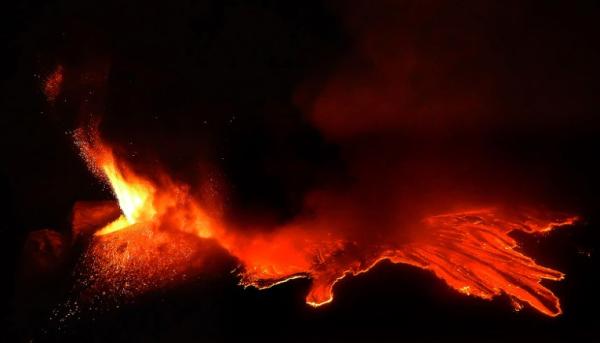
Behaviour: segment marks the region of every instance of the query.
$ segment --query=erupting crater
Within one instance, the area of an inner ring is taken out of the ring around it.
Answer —
[[[191,194],[190,187],[174,180],[164,172],[153,170],[151,174],[142,175],[114,154],[110,146],[101,139],[95,127],[77,130],[75,138],[83,156],[93,172],[111,186],[122,214],[110,222],[105,215],[107,205],[100,202],[95,215],[95,207],[79,207],[79,211],[86,211],[88,217],[102,223],[95,232],[84,258],[89,277],[97,284],[109,284],[121,294],[135,294],[181,279],[201,268],[206,251],[217,245],[240,262],[241,285],[265,289],[296,278],[311,278],[312,284],[306,303],[316,307],[333,301],[333,285],[347,276],[366,272],[382,260],[406,264],[430,271],[452,288],[464,294],[487,300],[505,292],[518,310],[526,303],[545,315],[556,316],[561,313],[559,299],[540,282],[545,279],[560,280],[565,276],[560,272],[540,265],[519,251],[517,242],[509,233],[516,231],[532,234],[543,234],[556,228],[574,223],[577,218],[573,216],[542,216],[523,211],[516,213],[486,207],[428,216],[416,224],[409,237],[391,234],[362,240],[335,225],[335,221],[323,220],[319,217],[301,218],[273,230],[262,231],[233,228],[223,219],[205,210],[204,204]],[[84,217],[76,208],[74,218]]]

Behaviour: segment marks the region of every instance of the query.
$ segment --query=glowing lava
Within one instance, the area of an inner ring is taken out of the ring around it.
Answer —
[[[95,129],[76,133],[76,140],[84,157],[94,172],[108,182],[118,201],[123,215],[98,230],[85,258],[93,278],[110,285],[120,293],[136,293],[180,279],[202,266],[200,262],[211,244],[221,247],[238,260],[242,267],[241,284],[263,289],[293,279],[305,277],[312,279],[312,286],[306,298],[308,304],[318,306],[332,301],[334,284],[347,276],[365,272],[382,260],[406,264],[429,270],[459,292],[486,300],[505,292],[518,310],[525,302],[545,315],[554,316],[561,314],[559,299],[540,282],[544,279],[559,280],[565,276],[560,272],[540,265],[517,250],[517,241],[508,234],[514,231],[536,234],[547,232],[559,226],[572,224],[576,218],[570,217],[545,219],[525,213],[512,214],[491,208],[484,208],[426,217],[408,237],[393,234],[362,240],[335,225],[340,221],[318,218],[300,218],[273,230],[247,230],[231,227],[204,209],[203,204],[191,194],[188,186],[175,182],[167,174],[154,170],[150,175],[142,176],[114,154],[111,148],[101,141]]]

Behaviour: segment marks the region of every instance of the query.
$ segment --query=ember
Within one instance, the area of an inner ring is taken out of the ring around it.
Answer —
[[[59,64],[56,68],[46,79],[43,90],[46,97],[50,103],[54,102],[59,94],[60,94],[64,76],[63,77],[64,68]]]

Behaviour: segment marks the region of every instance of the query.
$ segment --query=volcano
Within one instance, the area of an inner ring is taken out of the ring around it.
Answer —
[[[383,341],[596,340],[597,268],[598,167],[594,157],[599,125],[595,96],[598,53],[594,47],[596,5],[527,2],[498,4],[469,1],[459,6],[441,1],[310,1],[304,3],[213,1],[160,4],[85,3],[67,1],[48,5],[28,4],[15,8],[13,45],[16,51],[3,93],[9,106],[3,124],[8,198],[12,201],[6,209],[7,273],[17,276],[10,297],[9,332],[22,341]]]

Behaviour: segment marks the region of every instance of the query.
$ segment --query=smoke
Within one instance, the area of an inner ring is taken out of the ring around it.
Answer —
[[[558,13],[568,18],[570,9],[517,2],[502,5],[472,1],[458,5],[440,1],[360,1],[309,3],[301,9],[275,4],[204,4],[184,9],[189,14],[176,25],[160,28],[150,25],[131,26],[127,16],[109,2],[98,11],[115,15],[109,26],[100,14],[88,13],[72,27],[64,15],[65,40],[52,58],[60,63],[63,88],[52,87],[50,115],[63,119],[72,130],[85,125],[93,117],[102,117],[100,130],[120,159],[126,160],[138,171],[164,169],[172,178],[192,186],[191,193],[199,198],[218,197],[222,208],[217,209],[235,228],[270,230],[309,217],[336,223],[345,232],[365,232],[365,226],[381,232],[397,231],[430,214],[479,205],[553,206],[558,193],[566,203],[557,181],[561,178],[552,159],[553,136],[575,134],[589,118],[585,105],[592,96],[576,76],[588,57],[582,54],[566,56],[557,50],[556,43],[583,39],[544,24]],[[147,8],[140,20],[149,23],[180,10],[176,4],[159,13]],[[554,79],[557,72],[570,88]]]
[[[368,135],[394,134],[435,136],[467,131],[471,128],[481,129],[480,123],[492,118],[490,93],[495,77],[489,56],[489,47],[484,26],[491,10],[489,5],[466,6],[458,8],[454,5],[442,2],[391,1],[374,4],[358,1],[339,6],[338,13],[343,19],[343,25],[352,38],[353,50],[342,58],[329,77],[321,86],[321,90],[311,102],[302,102],[303,89],[299,89],[297,98],[311,120],[324,134],[338,141]]]
[[[490,3],[474,2],[458,5],[440,1],[388,1],[380,2],[355,1],[332,4],[351,45],[327,72],[306,77],[294,90],[294,101],[308,122],[318,130],[324,141],[336,145],[343,168],[337,170],[338,182],[318,183],[306,192],[303,211],[323,222],[322,226],[337,226],[344,232],[381,233],[406,230],[411,224],[430,214],[483,205],[553,206],[547,190],[554,181],[546,161],[530,161],[527,156],[540,153],[533,142],[550,133],[559,133],[566,121],[564,98],[549,99],[545,92],[554,92],[552,81],[545,87],[531,88],[524,84],[546,80],[534,60],[538,55],[549,69],[556,62],[554,55],[547,55],[552,46],[547,36],[540,36],[535,28],[522,32],[524,16],[533,8],[512,4],[499,6]],[[526,45],[530,34],[538,40],[537,51]],[[524,96],[518,92],[527,92],[527,104],[523,107],[518,101]],[[556,106],[552,111],[541,111],[549,106],[544,99]],[[515,63],[514,56],[529,56]]]
[[[556,96],[562,89],[547,74],[550,70],[564,73],[563,61],[554,50],[555,41],[576,38],[542,31],[528,14],[534,10],[547,17],[558,9],[517,3],[499,5],[474,1],[459,5],[438,1],[345,2],[311,3],[300,13],[283,6],[223,5],[224,12],[210,21],[197,21],[215,8],[205,5],[190,9],[190,16],[178,25],[161,30],[144,26],[129,28],[127,18],[117,15],[112,29],[96,30],[92,24],[107,26],[93,15],[79,30],[67,27],[69,43],[62,49],[61,74],[65,77],[62,93],[53,92],[51,113],[60,118],[77,117],[72,128],[85,126],[91,118],[102,117],[100,129],[119,157],[128,161],[136,171],[163,169],[172,177],[192,186],[192,193],[199,198],[218,197],[222,212],[232,226],[247,230],[254,228],[269,230],[310,217],[349,233],[398,231],[431,214],[480,205],[552,206],[551,190],[557,180],[545,146],[538,146],[550,134],[564,134],[570,124],[586,119],[586,113],[572,116],[574,97],[585,103],[585,91]],[[88,47],[90,38],[99,44],[75,53],[73,46]],[[148,21],[159,15],[151,11],[142,19]],[[118,38],[127,26],[126,40]],[[576,91],[581,85],[574,81],[571,85]]]
[[[561,131],[570,120],[579,125],[592,114],[581,112],[581,104],[590,103],[589,91],[578,75],[582,75],[586,69],[580,64],[592,56],[581,54],[566,55],[557,46],[568,41],[582,49],[585,37],[567,33],[547,24],[544,20],[555,17],[559,11],[564,19],[570,19],[573,9],[555,5],[539,6],[533,3],[512,2],[500,4],[469,1],[460,5],[439,1],[385,1],[375,4],[366,1],[338,2],[334,7],[353,45],[332,70],[316,94],[310,90],[316,85],[309,83],[297,92],[297,101],[311,120],[325,135],[337,141],[373,134],[377,135],[388,134],[435,139],[440,136],[451,140],[464,135],[482,136],[504,130],[538,133],[542,130]],[[578,90],[570,92],[566,88],[566,84]],[[560,81],[550,75],[561,76]]]

